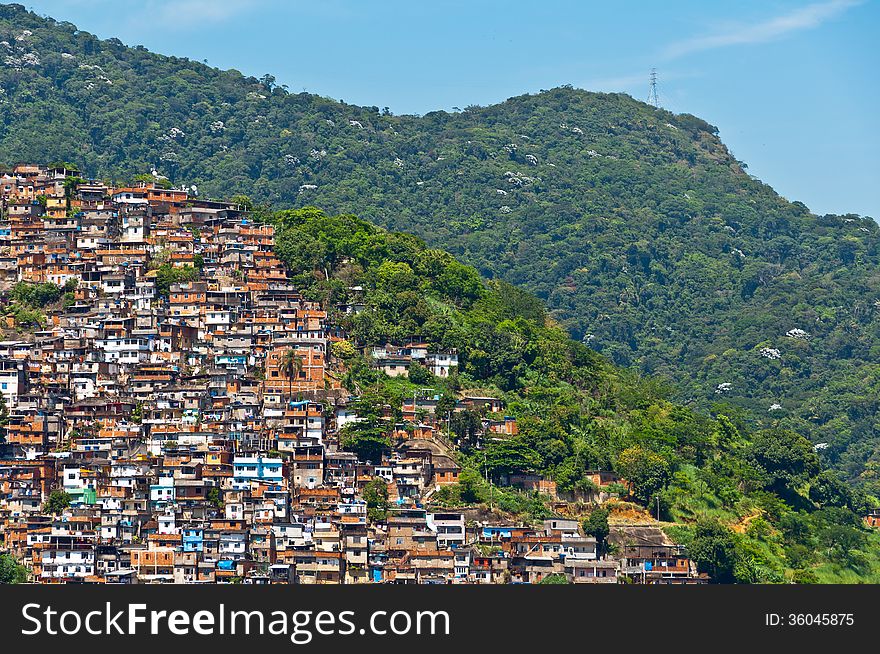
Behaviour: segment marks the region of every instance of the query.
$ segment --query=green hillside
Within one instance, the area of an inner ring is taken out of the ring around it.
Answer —
[[[716,582],[847,582],[880,580],[880,534],[864,528],[860,520],[868,501],[823,467],[810,442],[793,431],[777,428],[753,430],[723,413],[711,417],[670,401],[659,384],[614,366],[581,343],[572,340],[555,324],[535,297],[503,282],[484,282],[473,268],[407,234],[384,231],[351,215],[331,216],[313,208],[277,212],[267,218],[278,228],[277,253],[293,271],[296,284],[309,297],[332,307],[361,303],[365,309],[355,315],[336,311],[332,315],[358,347],[366,347],[420,335],[433,347],[458,349],[460,366],[449,378],[437,378],[416,363],[410,369],[409,378],[391,378],[376,370],[346,341],[332,347],[343,384],[359,397],[356,410],[363,420],[342,431],[342,444],[368,460],[390,447],[383,407],[398,424],[402,399],[428,388],[436,392],[440,414],[454,406],[458,393],[487,394],[505,399],[505,414],[517,417],[518,435],[480,441],[475,433],[481,417],[473,411],[458,412],[449,422],[462,470],[458,484],[441,489],[430,501],[456,507],[487,504],[537,521],[552,515],[544,497],[515,492],[504,484],[508,475],[533,472],[554,480],[562,493],[588,496],[595,489],[587,471],[612,468],[629,481],[631,493],[620,486],[619,495],[659,514],[672,538],[688,545],[691,555]]]
[[[331,213],[354,213],[378,225],[410,232],[474,265],[485,276],[503,279],[537,294],[574,337],[620,364],[668,378],[678,400],[704,411],[713,407],[746,425],[792,429],[825,446],[819,455],[876,494],[880,490],[877,410],[880,399],[880,250],[876,222],[856,216],[817,216],[748,175],[717,137],[717,129],[698,118],[661,111],[622,94],[604,94],[561,88],[455,113],[400,116],[307,94],[290,94],[267,76],[260,80],[96,38],[69,25],[41,18],[14,6],[0,6],[0,161],[71,159],[95,175],[122,180],[152,170],[213,197],[243,193],[274,206],[321,206]]]

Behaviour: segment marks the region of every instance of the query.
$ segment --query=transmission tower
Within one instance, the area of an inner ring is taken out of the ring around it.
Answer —
[[[652,68],[650,76],[650,89],[647,102],[655,107],[660,108],[660,103],[657,91],[657,75],[656,68]]]

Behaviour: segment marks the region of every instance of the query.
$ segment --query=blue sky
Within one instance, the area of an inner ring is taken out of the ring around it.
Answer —
[[[390,108],[395,113],[415,113],[498,102],[515,95],[569,83],[589,90],[622,91],[646,100],[650,67],[658,68],[660,103],[672,111],[693,113],[718,126],[725,142],[753,173],[791,200],[801,200],[816,212],[857,213],[880,219],[880,61],[880,0],[736,0],[608,1],[382,0],[19,0],[36,12],[75,23],[84,30],[163,53],[183,56],[258,76],[269,71],[292,91],[306,90],[348,102]]]

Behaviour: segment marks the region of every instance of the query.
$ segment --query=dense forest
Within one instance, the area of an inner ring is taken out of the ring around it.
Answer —
[[[356,214],[374,224],[409,232],[473,265],[484,276],[524,288],[545,302],[550,316],[580,343],[622,365],[666,379],[678,404],[695,408],[695,415],[727,415],[739,429],[803,433],[816,446],[822,465],[834,467],[868,494],[880,494],[880,363],[880,234],[874,220],[858,216],[814,215],[803,204],[786,200],[749,174],[718,139],[715,127],[693,116],[660,110],[621,94],[598,94],[565,87],[510,99],[494,106],[399,117],[377,107],[360,107],[306,93],[290,93],[268,74],[259,79],[96,37],[13,5],[0,6],[0,162],[69,160],[106,179],[126,180],[153,171],[204,196],[227,197],[241,192],[268,206],[321,206],[330,213]],[[487,375],[496,377],[491,360],[485,361]]]
[[[444,414],[462,393],[488,394],[505,399],[505,414],[517,417],[518,436],[478,440],[479,415],[469,410],[451,415],[450,429],[463,470],[457,484],[445,488],[431,499],[452,506],[487,504],[534,521],[552,515],[545,497],[513,491],[504,482],[509,474],[538,473],[554,480],[561,492],[589,497],[594,488],[587,473],[596,469],[616,470],[631,486],[616,489],[618,496],[658,512],[670,536],[686,545],[699,566],[718,582],[880,581],[880,535],[862,526],[861,517],[871,500],[824,467],[811,443],[799,433],[779,427],[754,430],[734,415],[718,411],[709,415],[671,401],[663,385],[615,365],[583,344],[569,338],[536,297],[503,281],[483,281],[475,269],[407,234],[386,231],[350,215],[333,216],[309,207],[264,215],[278,230],[276,252],[291,269],[295,282],[309,298],[322,301],[350,337],[332,347],[335,368],[345,386],[357,396],[356,409],[363,420],[343,430],[342,444],[364,459],[376,459],[391,447],[387,419],[400,423],[402,398],[429,391],[439,397],[437,410]],[[459,350],[459,370],[443,380],[414,363],[407,378],[387,376],[373,368],[359,350],[420,334],[431,346]],[[355,315],[338,308],[355,303],[365,308]]]

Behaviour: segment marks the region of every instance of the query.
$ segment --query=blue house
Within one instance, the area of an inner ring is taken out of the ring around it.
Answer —
[[[188,528],[183,530],[182,536],[183,552],[203,552],[204,548],[204,531],[200,528]]]

